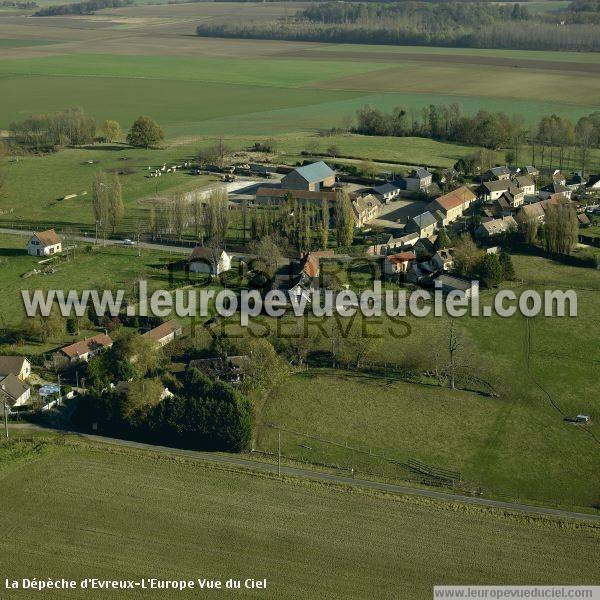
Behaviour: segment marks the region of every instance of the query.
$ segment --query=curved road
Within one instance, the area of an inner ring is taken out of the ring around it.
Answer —
[[[499,509],[557,517],[563,519],[575,519],[600,523],[600,515],[580,513],[539,506],[535,506],[437,491],[429,489],[417,488],[369,480],[353,478],[341,475],[281,465],[281,473],[288,476],[369,489],[388,493],[419,496],[437,500],[492,507]],[[278,465],[257,461],[234,454],[216,453],[179,449],[95,435],[54,429],[52,430],[79,436],[97,442],[178,455],[194,460],[222,464],[277,475]],[[24,424],[10,427],[45,429],[34,425]]]

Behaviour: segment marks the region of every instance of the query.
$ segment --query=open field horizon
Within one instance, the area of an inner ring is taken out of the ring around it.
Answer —
[[[412,111],[433,103],[458,103],[469,115],[481,109],[521,115],[529,123],[551,112],[574,120],[600,108],[600,54],[428,47],[350,45],[262,40],[227,40],[195,36],[195,23],[229,16],[273,19],[303,9],[303,3],[197,3],[174,5],[142,5],[98,11],[95,15],[37,18],[0,16],[0,93],[4,100],[0,118],[0,129],[29,114],[64,108],[67,98],[70,106],[80,106],[97,119],[116,118],[125,126],[142,112],[157,118],[171,138],[220,134],[269,134],[336,126],[366,103],[389,111],[398,105]]]
[[[368,104],[389,112],[400,105],[413,115],[430,103],[458,103],[468,115],[482,109],[522,115],[529,123],[552,112],[573,119],[600,109],[600,54],[420,47],[385,47],[276,41],[208,39],[193,35],[196,20],[250,14],[272,18],[303,7],[298,3],[197,3],[174,5],[142,5],[98,11],[96,15],[38,18],[0,15],[0,131],[30,115],[79,106],[101,123],[106,119],[116,119],[125,130],[141,113],[155,118],[167,133],[163,149],[149,152],[117,146],[110,152],[100,146],[63,150],[53,155],[24,157],[18,162],[6,163],[6,181],[0,196],[3,223],[56,223],[85,229],[92,224],[92,212],[81,197],[68,205],[57,200],[67,195],[89,190],[95,168],[126,172],[122,179],[129,225],[147,216],[148,198],[197,188],[208,182],[179,174],[158,182],[147,178],[147,166],[196,157],[199,148],[222,136],[234,151],[244,150],[259,140],[274,136],[279,146],[278,160],[294,163],[309,144],[325,155],[328,147],[335,144],[346,156],[437,168],[449,167],[478,148],[417,138],[368,138],[364,136],[319,137],[318,131],[334,127],[353,118],[357,110]],[[600,157],[594,150],[589,163],[595,169]],[[530,162],[530,152],[521,151],[521,162]],[[567,162],[569,170],[579,166],[573,157]],[[503,162],[503,152],[498,152],[497,162]]]

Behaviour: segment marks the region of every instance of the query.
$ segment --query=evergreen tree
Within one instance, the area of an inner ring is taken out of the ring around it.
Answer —
[[[502,279],[508,281],[515,280],[515,272],[514,267],[511,256],[505,252],[500,253],[500,263],[502,267]]]
[[[442,228],[438,233],[434,246],[435,251],[448,248],[452,245],[452,243],[447,233],[445,228]]]
[[[498,285],[502,281],[503,269],[497,254],[490,253],[486,253],[481,261],[479,269],[480,278],[486,287],[490,288]]]

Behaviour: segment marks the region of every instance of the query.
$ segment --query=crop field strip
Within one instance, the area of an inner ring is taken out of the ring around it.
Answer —
[[[29,442],[16,443],[9,458],[0,442],[0,476],[7,507],[0,518],[5,533],[0,546],[14,577],[59,571],[67,577],[108,576],[126,578],[145,574],[168,578],[204,576],[225,577],[244,573],[269,580],[269,589],[259,597],[304,598],[308,596],[324,598],[382,596],[394,588],[397,598],[430,598],[432,581],[442,584],[511,582],[515,584],[596,582],[598,570],[598,529],[592,526],[562,526],[553,520],[521,518],[496,512],[399,497],[392,498],[291,480],[279,481],[181,459],[170,459],[154,453],[102,448],[67,439],[65,445],[42,442]],[[24,519],[29,523],[26,529],[3,526]],[[45,507],[44,519],[34,515],[41,502]],[[149,597],[190,597],[163,592]],[[47,597],[70,598],[68,591]],[[138,597],[124,590],[122,598]]]

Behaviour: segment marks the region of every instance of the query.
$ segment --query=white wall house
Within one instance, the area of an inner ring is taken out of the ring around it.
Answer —
[[[26,380],[31,375],[31,364],[26,357],[19,356],[0,356],[0,378],[12,374],[22,381]]]
[[[32,256],[48,256],[53,255],[62,251],[62,242],[54,230],[54,228],[43,232],[35,233],[29,241],[28,244],[28,254]]]
[[[21,406],[27,404],[30,398],[31,393],[31,389],[27,386],[15,375],[11,373],[5,377],[0,378],[0,403],[6,402],[9,407]]]
[[[143,337],[161,347],[169,343],[182,334],[183,332],[181,324],[176,320],[171,320],[143,334]]]
[[[193,250],[189,260],[189,268],[190,272],[203,273],[207,273],[216,276],[231,269],[231,264],[232,258],[228,253],[223,250],[208,247],[196,246]]]

